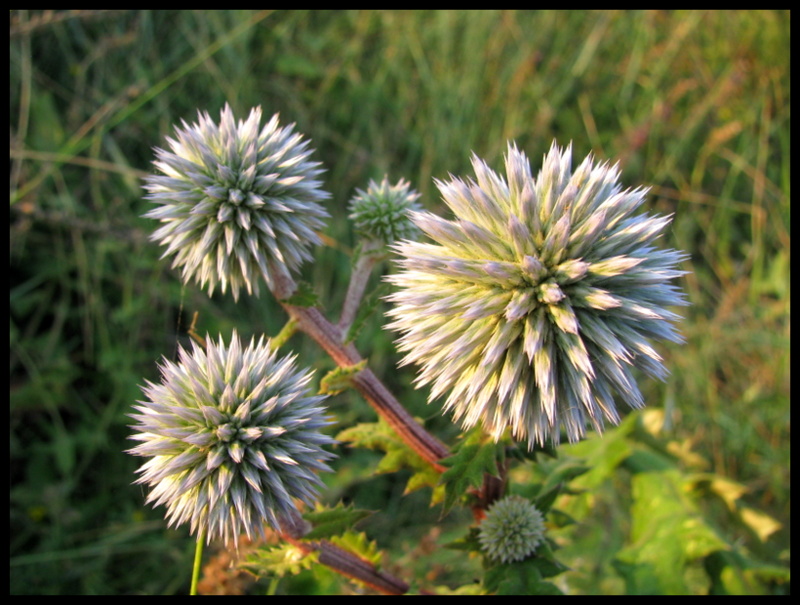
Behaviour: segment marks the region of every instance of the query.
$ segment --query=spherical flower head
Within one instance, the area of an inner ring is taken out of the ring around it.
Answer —
[[[310,257],[309,246],[321,243],[316,231],[323,228],[328,214],[320,202],[330,197],[316,177],[322,173],[318,163],[307,160],[312,151],[299,134],[293,133],[293,125],[280,128],[277,113],[262,129],[260,107],[252,109],[246,121],[236,121],[227,103],[217,124],[205,113],[198,113],[198,122],[176,129],[176,139],[166,138],[171,151],[157,148],[155,166],[162,174],[146,177],[147,198],[159,206],[144,214],[163,223],[150,238],[168,247],[162,257],[174,255],[173,267],[181,267],[184,283],[193,278],[212,294],[218,283],[224,293],[229,286],[236,300],[242,287],[257,295],[262,277],[270,287],[277,275],[295,271]]]
[[[149,458],[137,471],[140,475],[136,483],[152,487],[146,502],[165,506],[170,527],[190,522],[191,533],[236,543],[242,532],[250,538],[264,535],[265,524],[279,530],[282,517],[297,514],[296,499],[312,505],[321,482],[314,471],[331,471],[325,461],[334,456],[321,448],[335,441],[319,431],[330,423],[320,403],[326,398],[314,395],[309,388],[311,373],[295,371],[294,357],[279,358],[264,338],[243,348],[235,331],[229,345],[208,339],[206,351],[193,343],[191,353],[180,347],[178,364],[164,359],[161,384],[148,383],[143,389],[147,401],[140,401],[131,417],[135,420],[133,440],[141,442],[128,453]]]
[[[495,502],[487,511],[486,516],[480,524],[478,539],[482,549],[492,559],[505,563],[522,560],[535,552],[544,539],[545,528],[543,515],[531,502],[521,496],[508,496]]]
[[[388,326],[400,332],[399,348],[407,354],[402,362],[422,365],[416,385],[432,384],[430,401],[450,390],[445,406],[468,428],[479,422],[497,440],[509,427],[514,437],[533,443],[558,442],[562,426],[571,442],[583,437],[587,423],[602,432],[604,421],[619,422],[615,394],[635,409],[645,405],[631,370],[637,368],[662,380],[667,373],[650,340],[682,341],[670,322],[679,318],[664,307],[687,304],[670,280],[685,273],[675,268],[687,256],[675,250],[659,250],[654,244],[672,218],[633,212],[644,202],[646,189],[620,190],[617,167],[595,165],[590,155],[572,172],[570,147],[562,151],[554,143],[536,180],[525,155],[509,143],[504,179],[474,155],[472,161],[477,180],[454,178],[436,184],[456,219],[446,220],[429,213],[412,213],[412,221],[436,243],[403,242],[396,244],[401,271],[388,279],[400,289],[388,298],[397,305],[388,313],[395,320]]]
[[[420,232],[411,221],[409,213],[423,209],[416,201],[421,195],[410,187],[410,183],[402,179],[395,185],[389,185],[388,176],[384,178],[380,185],[371,179],[366,192],[357,188],[357,195],[351,200],[349,208],[351,212],[349,216],[354,222],[358,233],[366,239],[374,240],[383,245],[388,245],[403,239],[415,239]]]

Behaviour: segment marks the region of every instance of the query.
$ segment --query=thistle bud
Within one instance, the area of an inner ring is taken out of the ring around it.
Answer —
[[[545,528],[543,514],[530,502],[521,496],[508,496],[497,501],[487,510],[486,515],[480,525],[478,539],[482,549],[490,558],[503,563],[519,561],[534,553],[544,539]]]

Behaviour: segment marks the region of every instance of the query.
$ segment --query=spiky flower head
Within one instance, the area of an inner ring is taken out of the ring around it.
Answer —
[[[144,215],[164,223],[150,237],[167,247],[163,257],[174,254],[173,267],[181,267],[184,283],[193,278],[212,294],[218,283],[224,293],[229,285],[236,300],[242,287],[257,295],[262,277],[270,287],[277,273],[295,271],[310,257],[309,246],[321,243],[316,231],[323,228],[328,214],[320,202],[330,197],[316,177],[322,173],[318,163],[309,161],[311,150],[300,134],[293,133],[294,124],[280,128],[277,114],[261,128],[261,107],[252,109],[246,121],[236,121],[230,107],[226,103],[217,125],[207,114],[198,112],[198,122],[176,129],[176,139],[166,138],[171,151],[156,148],[155,167],[163,174],[146,177],[147,198],[159,205]]]
[[[477,180],[454,178],[436,184],[456,219],[446,220],[429,213],[414,213],[411,220],[436,243],[403,242],[396,245],[401,271],[388,279],[400,288],[388,298],[397,305],[388,313],[395,320],[388,326],[402,333],[398,347],[407,354],[402,362],[421,364],[417,386],[432,383],[430,401],[450,390],[445,406],[468,428],[480,422],[496,440],[509,427],[516,438],[543,444],[549,439],[558,444],[561,426],[571,442],[583,437],[587,422],[601,432],[605,420],[618,423],[615,394],[635,409],[645,405],[632,372],[634,367],[661,379],[667,373],[650,340],[682,341],[670,322],[679,318],[664,307],[686,304],[681,292],[669,281],[685,273],[674,267],[686,257],[678,251],[657,249],[654,244],[672,218],[633,213],[645,200],[646,189],[620,190],[617,166],[595,165],[590,155],[572,172],[570,147],[562,151],[554,143],[536,180],[525,155],[509,143],[504,179],[473,154],[472,162]]]
[[[409,212],[423,210],[416,201],[421,195],[410,187],[410,183],[402,179],[394,185],[390,185],[387,177],[379,184],[371,179],[367,191],[358,189],[349,206],[351,213],[349,217],[354,221],[357,231],[361,236],[378,242],[383,245],[388,245],[403,239],[415,239],[420,232],[410,219]]]
[[[321,447],[335,441],[319,431],[330,422],[320,404],[326,397],[313,395],[309,387],[311,373],[294,370],[294,356],[279,358],[263,338],[243,348],[238,335],[234,332],[229,346],[207,338],[206,351],[192,342],[192,352],[179,348],[179,363],[163,360],[161,384],[147,383],[143,390],[147,400],[139,403],[131,417],[135,420],[133,440],[141,442],[128,453],[151,458],[136,471],[141,475],[136,482],[152,487],[146,502],[165,506],[170,527],[189,522],[191,533],[236,543],[240,534],[263,536],[265,524],[279,530],[281,517],[297,514],[296,499],[311,505],[321,482],[314,471],[331,471],[325,461],[333,457]]]
[[[534,553],[544,539],[545,528],[543,515],[530,501],[520,496],[511,495],[497,501],[488,509],[479,529],[478,539],[482,549],[492,559],[505,563],[521,560]]]

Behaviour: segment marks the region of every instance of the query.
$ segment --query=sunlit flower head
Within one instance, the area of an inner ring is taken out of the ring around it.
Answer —
[[[554,143],[535,180],[526,156],[510,143],[506,158],[506,177],[497,174],[475,155],[472,159],[476,179],[436,181],[445,203],[455,215],[450,221],[426,212],[412,214],[412,221],[435,243],[403,242],[395,245],[401,271],[388,278],[398,289],[388,299],[396,304],[388,313],[394,320],[389,327],[400,332],[399,347],[406,354],[403,362],[421,365],[417,386],[431,384],[430,401],[449,392],[445,405],[466,428],[480,422],[496,440],[509,428],[515,438],[533,443],[558,442],[561,427],[571,442],[583,437],[588,423],[601,432],[605,421],[619,422],[615,396],[635,409],[645,405],[633,374],[635,368],[662,380],[667,373],[652,340],[682,341],[671,322],[680,318],[665,307],[687,304],[672,280],[685,273],[676,267],[687,256],[673,249],[659,249],[654,245],[672,218],[634,212],[645,200],[646,189],[621,190],[617,166],[596,165],[590,155],[572,172],[570,147],[562,151]]]
[[[293,125],[280,128],[277,114],[262,128],[260,108],[252,109],[246,121],[235,121],[231,107],[225,105],[218,124],[205,113],[198,113],[198,122],[176,129],[175,138],[166,138],[170,151],[157,148],[154,165],[163,174],[146,177],[147,198],[158,205],[144,215],[164,223],[152,234],[152,239],[166,246],[164,257],[174,255],[173,267],[181,267],[184,283],[193,279],[212,294],[218,284],[224,293],[229,286],[236,300],[241,288],[258,295],[261,278],[270,286],[278,273],[296,271],[311,255],[308,248],[321,242],[316,232],[323,228],[328,214],[320,202],[331,196],[321,188],[319,163],[308,161],[312,151],[300,135],[293,132]]]
[[[141,442],[128,453],[149,458],[137,471],[140,475],[136,483],[151,486],[147,502],[165,506],[170,527],[189,522],[192,533],[236,543],[239,535],[263,536],[265,525],[279,530],[282,517],[297,514],[297,500],[311,505],[315,500],[318,486],[322,484],[315,471],[331,471],[325,462],[334,456],[321,447],[335,442],[319,430],[331,423],[320,404],[326,398],[314,395],[309,385],[312,374],[295,370],[293,357],[279,358],[264,338],[243,348],[238,335],[234,332],[229,346],[207,338],[206,351],[192,343],[192,352],[179,348],[179,364],[165,359],[161,367],[162,378],[159,384],[148,382],[143,389],[146,399],[135,408],[132,440]]]
[[[402,179],[395,185],[389,185],[388,177],[384,177],[383,181],[379,184],[371,180],[366,192],[357,188],[357,194],[351,201],[349,207],[351,212],[350,217],[354,222],[358,233],[363,237],[387,245],[403,239],[415,239],[419,231],[410,218],[410,212],[423,209],[416,201],[421,195],[410,187],[410,183]]]
[[[520,496],[511,495],[497,501],[487,510],[486,516],[480,524],[478,538],[481,548],[492,559],[505,563],[521,560],[534,553],[544,539],[545,528],[543,515],[530,501]]]

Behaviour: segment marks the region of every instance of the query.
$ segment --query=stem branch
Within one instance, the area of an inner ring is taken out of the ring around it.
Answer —
[[[434,436],[427,432],[407,411],[375,375],[366,367],[353,378],[354,385],[381,417],[385,419],[409,446],[440,472],[446,470],[437,461],[450,455],[448,448]],[[270,287],[274,295],[292,319],[297,322],[297,327],[312,337],[340,367],[349,367],[359,363],[363,360],[352,343],[345,345],[341,329],[334,325],[315,307],[303,307],[286,303],[298,286],[283,267],[275,267],[276,271]]]
[[[353,377],[354,385],[381,417],[383,417],[409,446],[440,472],[446,470],[437,462],[449,455],[448,447],[424,429],[405,409],[368,367]],[[282,303],[287,312],[297,321],[299,327],[316,341],[340,367],[350,367],[363,360],[352,344],[343,345],[341,341],[342,336],[339,328],[330,323],[316,308],[295,306]]]
[[[360,250],[352,271],[347,293],[344,301],[338,327],[344,335],[355,319],[369,279],[374,267],[381,259],[377,249],[378,243],[371,245],[365,243]]]
[[[203,530],[198,532],[195,554],[190,591],[190,595],[197,595],[198,582],[200,573],[203,549],[203,543],[205,538]]]

